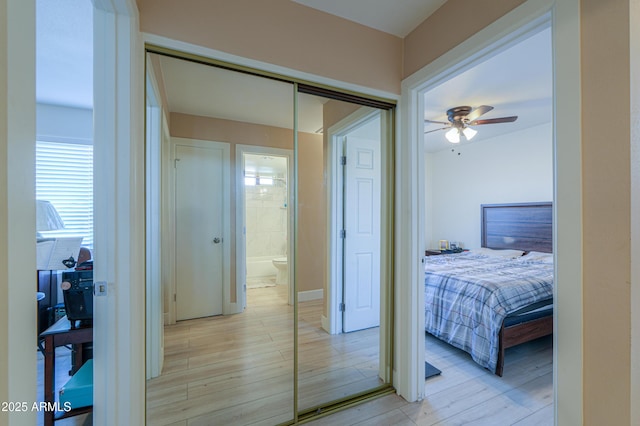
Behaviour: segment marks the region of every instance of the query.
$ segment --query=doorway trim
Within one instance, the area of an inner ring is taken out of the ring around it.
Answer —
[[[222,150],[224,159],[222,172],[223,176],[223,202],[224,206],[222,219],[223,227],[222,237],[223,241],[223,281],[222,285],[223,293],[223,315],[236,314],[238,302],[231,302],[230,280],[231,262],[231,245],[230,216],[231,210],[230,201],[231,177],[230,168],[230,147],[229,143],[178,137],[170,137],[170,159],[168,168],[165,172],[169,174],[169,186],[168,191],[169,199],[175,201],[169,205],[168,217],[169,227],[175,236],[176,190],[175,185],[176,175],[175,171],[176,153],[176,147],[179,145],[204,148],[218,148]],[[177,270],[175,266],[170,275],[171,279],[169,303],[169,318],[177,319],[175,295],[177,294]],[[175,237],[173,241],[168,242],[167,247],[168,254],[173,260],[173,266],[176,262]]]
[[[631,124],[631,153],[630,157],[631,165],[631,286],[631,372],[630,401],[640,401],[640,286],[638,282],[640,278],[640,131],[636,123],[640,122],[640,109],[636,106],[640,105],[640,32],[637,27],[640,22],[640,2],[630,2],[630,51],[630,68],[631,82],[630,86]],[[631,403],[631,424],[640,424],[640,404]]]
[[[8,0],[0,2],[0,24],[3,29],[0,35],[0,161],[4,176],[0,181],[0,283],[0,308],[2,315],[0,322],[0,401],[32,401],[37,393],[36,353],[32,344],[37,340],[33,290],[36,285],[36,271],[35,224],[35,142],[36,138],[35,67],[36,6],[33,0]],[[33,424],[37,421],[35,411],[20,412],[14,411],[0,412],[0,423],[7,425],[22,424]]]
[[[328,146],[327,151],[327,174],[329,181],[327,185],[327,196],[329,213],[327,231],[327,256],[326,275],[329,279],[327,287],[327,316],[322,315],[321,320],[322,328],[330,334],[339,334],[343,332],[343,316],[339,306],[343,301],[343,244],[339,234],[343,227],[343,190],[344,180],[340,160],[344,151],[344,138],[347,134],[374,119],[381,117],[381,110],[359,109],[330,127],[327,131]]]
[[[236,192],[237,196],[236,201],[236,287],[237,313],[242,312],[246,307],[246,237],[246,204],[245,200],[246,194],[244,182],[244,154],[264,154],[287,158],[287,188],[288,204],[292,206],[293,194],[293,150],[253,145],[235,144],[236,153],[235,166]],[[292,244],[293,240],[293,209],[287,206],[287,250],[288,264],[292,266],[293,252]],[[288,304],[293,306],[294,298],[294,289],[292,275],[292,268],[288,266]]]
[[[163,217],[161,183],[162,163],[161,159],[164,124],[162,107],[158,99],[158,85],[148,63],[146,79],[146,107],[145,128],[146,147],[145,158],[146,224],[146,256],[145,261],[146,269],[146,379],[157,377],[161,374],[164,359],[164,329],[162,273],[162,267],[161,226]]]
[[[94,0],[94,158],[101,158],[94,165],[94,195],[94,281],[106,283],[107,293],[105,297],[94,297],[94,370],[93,421],[96,426],[119,424],[145,424],[145,344],[140,344],[145,337],[145,262],[144,146],[144,116],[145,112],[143,47],[138,26],[139,18],[135,0]]]
[[[540,25],[547,25],[551,21],[554,52],[555,107],[554,116],[554,158],[555,162],[554,193],[554,212],[555,282],[562,283],[553,290],[557,307],[554,319],[554,407],[556,424],[582,424],[582,346],[581,233],[581,164],[573,160],[580,157],[580,80],[574,76],[580,76],[579,42],[580,38],[579,21],[580,12],[578,0],[559,2],[547,0],[538,2],[526,2],[431,63],[402,82],[402,113],[399,139],[409,142],[398,146],[399,169],[407,172],[398,195],[397,212],[399,235],[402,241],[397,254],[399,282],[408,282],[408,286],[398,286],[396,350],[400,358],[397,386],[400,395],[411,401],[424,398],[424,361],[424,321],[421,262],[424,251],[424,213],[425,209],[421,129],[422,93],[428,88],[460,72],[466,67],[525,35]],[[563,402],[563,411],[558,410],[558,400]],[[558,92],[559,82],[564,89]],[[556,140],[564,141],[560,147]],[[557,36],[560,27],[563,35]]]

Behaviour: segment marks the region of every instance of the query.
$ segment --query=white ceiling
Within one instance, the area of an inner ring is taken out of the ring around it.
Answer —
[[[92,2],[87,0],[36,0],[36,102],[84,108],[93,108],[93,9]]]
[[[546,29],[539,33],[502,52],[482,63],[452,78],[429,91],[425,95],[424,119],[448,122],[446,112],[449,108],[466,105],[474,108],[485,104],[495,108],[480,118],[485,119],[516,115],[519,119],[512,123],[484,125],[473,127],[479,133],[469,142],[463,141],[459,144],[451,144],[444,137],[446,130],[425,134],[425,149],[430,152],[462,146],[467,143],[475,143],[491,138],[549,122],[552,118],[552,94],[553,88],[551,38],[551,29]],[[425,124],[425,131],[436,129],[444,126],[436,124]]]
[[[293,125],[293,85],[274,80],[223,69],[170,57],[160,56],[160,63],[170,111],[194,115],[211,117],[292,129]],[[322,106],[328,99],[307,95],[299,94],[299,129],[304,132],[314,133],[322,127]]]
[[[446,0],[328,0],[292,0],[295,2],[334,15],[353,21],[372,28],[404,38],[422,22],[444,4]]]

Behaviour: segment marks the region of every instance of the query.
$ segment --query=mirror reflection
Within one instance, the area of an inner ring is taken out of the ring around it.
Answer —
[[[287,266],[291,237],[290,180],[292,176],[293,122],[293,85],[273,80],[160,55],[148,54],[147,73],[147,150],[150,158],[147,169],[148,186],[149,218],[158,216],[156,228],[148,227],[148,257],[159,247],[156,259],[148,259],[152,270],[147,273],[148,362],[147,367],[147,423],[152,424],[171,424],[187,420],[191,424],[248,424],[258,421],[276,424],[293,420],[293,370],[294,338],[292,292]],[[153,164],[162,164],[155,180]]]
[[[299,169],[314,172],[299,176],[299,227],[296,272],[298,287],[298,410],[304,411],[379,387],[387,381],[381,362],[381,320],[384,261],[382,248],[383,234],[383,203],[382,193],[384,173],[383,111],[350,103],[298,93],[301,128],[308,117],[321,121],[322,145],[311,148],[299,133]],[[321,103],[322,108],[312,112],[308,106]],[[312,228],[304,225],[311,222],[325,225]],[[319,194],[316,200],[307,194]]]

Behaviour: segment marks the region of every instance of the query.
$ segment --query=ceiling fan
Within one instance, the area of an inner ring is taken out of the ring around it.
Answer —
[[[472,126],[513,122],[517,120],[518,116],[513,116],[488,119],[477,119],[482,115],[494,109],[492,106],[482,105],[474,109],[469,106],[459,106],[447,110],[447,115],[449,122],[425,120],[425,123],[441,124],[447,126],[434,130],[426,131],[425,134],[447,129],[451,129],[444,134],[448,141],[452,143],[459,143],[461,134],[469,141],[477,134],[477,131],[468,126]]]

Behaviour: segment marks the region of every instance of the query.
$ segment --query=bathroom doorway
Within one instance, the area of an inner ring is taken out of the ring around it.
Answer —
[[[247,292],[253,292],[258,298],[263,293],[276,300],[292,305],[293,298],[291,282],[292,270],[291,244],[292,226],[290,203],[292,191],[290,180],[292,173],[292,154],[291,150],[245,145],[236,145],[237,171],[236,175],[238,190],[238,222],[237,237],[238,257],[237,274],[239,286],[242,290],[243,309],[247,307]]]

